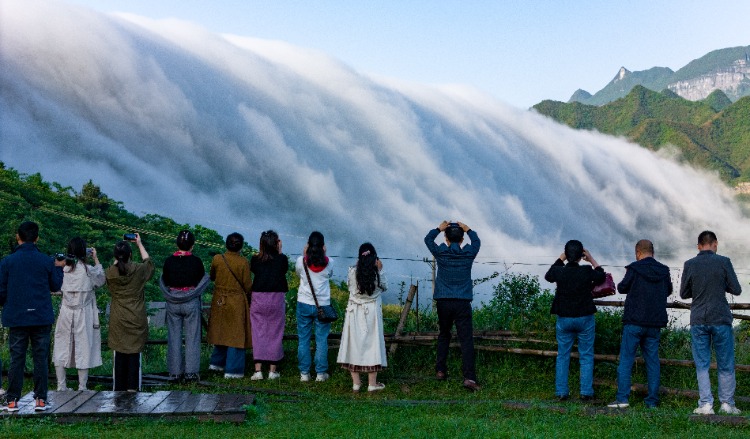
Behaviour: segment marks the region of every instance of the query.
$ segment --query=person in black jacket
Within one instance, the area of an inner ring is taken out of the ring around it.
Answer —
[[[618,369],[618,388],[614,402],[609,404],[609,408],[625,408],[629,406],[628,399],[630,393],[632,368],[635,360],[636,349],[640,345],[641,353],[646,365],[648,385],[648,394],[644,402],[648,408],[657,407],[659,400],[660,374],[659,347],[661,328],[666,327],[668,322],[666,307],[667,298],[673,291],[669,268],[654,259],[654,248],[652,242],[644,239],[637,242],[635,249],[636,261],[627,266],[624,278],[618,285],[619,294],[627,294],[623,317],[623,329]]]
[[[545,276],[546,280],[557,285],[551,313],[557,315],[556,330],[558,353],[556,360],[555,395],[560,401],[569,399],[568,377],[570,356],[573,343],[577,338],[580,364],[580,396],[583,401],[593,400],[593,380],[595,326],[594,315],[596,308],[593,303],[592,289],[606,280],[604,271],[578,240],[571,240],[566,243],[564,252],[549,269]],[[579,265],[581,259],[592,265]]]

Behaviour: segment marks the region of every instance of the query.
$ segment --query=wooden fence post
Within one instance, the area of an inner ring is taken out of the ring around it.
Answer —
[[[416,293],[418,289],[417,285],[412,284],[407,295],[406,301],[402,310],[399,322],[397,328],[395,332],[395,339],[398,339],[404,328],[408,314],[412,305],[412,302]],[[398,344],[397,342],[393,342],[390,347],[390,353],[391,355],[395,354]]]

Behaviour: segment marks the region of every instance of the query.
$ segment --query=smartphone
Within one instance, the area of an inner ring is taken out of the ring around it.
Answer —
[[[132,233],[127,233],[123,235],[123,240],[128,241],[136,241],[136,234]]]

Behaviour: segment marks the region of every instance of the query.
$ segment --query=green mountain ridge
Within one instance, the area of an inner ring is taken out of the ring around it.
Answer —
[[[583,104],[579,102],[566,103],[548,100],[541,102],[533,107],[535,111],[577,129],[595,130],[607,134],[622,136],[651,150],[657,150],[670,144],[681,150],[681,159],[696,166],[718,171],[721,177],[729,183],[750,181],[750,96],[744,97],[732,103],[722,91],[714,92],[706,100],[696,102],[683,99],[670,90],[657,92],[637,84],[625,97],[601,106]]]
[[[750,79],[747,74],[747,66],[750,62],[750,46],[740,46],[715,50],[690,62],[675,72],[666,67],[653,67],[646,70],[632,72],[622,66],[618,73],[604,88],[593,94],[581,89],[576,90],[567,103],[578,102],[590,105],[603,105],[626,96],[635,87],[639,85],[654,91],[661,91],[681,81],[690,81],[719,72],[736,72],[738,67],[737,62],[744,62],[746,73],[741,81],[730,91],[735,100],[750,94]]]

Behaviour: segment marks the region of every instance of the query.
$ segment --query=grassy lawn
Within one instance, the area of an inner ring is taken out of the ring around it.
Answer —
[[[378,377],[388,386],[383,392],[352,394],[349,373],[334,366],[335,350],[331,350],[332,379],[324,383],[299,383],[294,351],[289,351],[281,366],[282,378],[276,381],[225,380],[216,375],[206,376],[207,381],[233,387],[188,386],[196,392],[239,392],[257,394],[257,403],[248,409],[247,421],[240,425],[193,421],[181,422],[146,420],[119,421],[115,424],[96,422],[61,426],[48,419],[8,419],[0,421],[0,431],[7,437],[129,437],[175,438],[186,437],[235,437],[240,434],[255,437],[574,437],[749,437],[750,427],[703,423],[689,420],[696,403],[695,399],[664,395],[661,407],[655,410],[646,409],[639,394],[631,397],[631,409],[611,412],[602,406],[614,399],[614,385],[602,384],[596,387],[598,401],[591,404],[581,403],[575,398],[563,403],[553,400],[554,359],[495,353],[479,352],[477,360],[479,376],[484,389],[477,393],[468,393],[460,385],[460,366],[457,350],[451,352],[450,379],[440,383],[433,379],[434,348],[402,346],[392,360],[389,368]],[[695,388],[694,370],[688,368],[665,367],[663,371],[663,386]],[[609,382],[614,382],[616,365],[601,362],[596,364],[596,378]],[[738,395],[750,395],[750,384],[743,373],[738,373]],[[571,361],[571,386],[574,396],[578,383],[576,361]],[[642,365],[636,371],[634,382],[645,382]],[[740,409],[750,413],[750,403],[737,403]],[[262,393],[263,388],[283,393],[279,394]],[[247,391],[248,386],[261,391]]]

